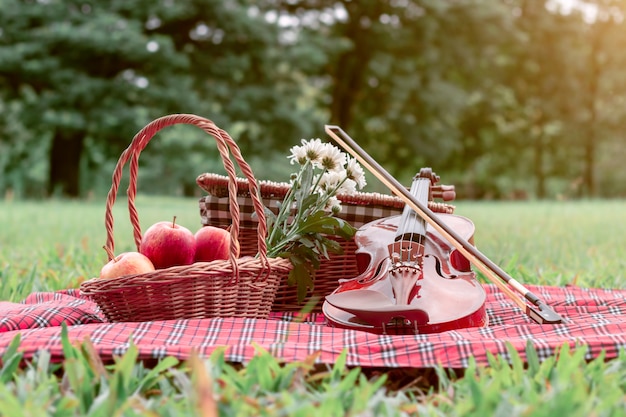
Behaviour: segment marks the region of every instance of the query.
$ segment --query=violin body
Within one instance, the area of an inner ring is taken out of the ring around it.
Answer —
[[[407,243],[406,248],[398,249],[397,237],[401,216],[394,216],[373,221],[361,227],[355,235],[355,242],[358,248],[356,254],[359,275],[353,278],[340,280],[338,288],[327,297],[323,305],[323,312],[331,326],[387,334],[435,333],[462,328],[486,326],[488,321],[485,306],[486,293],[471,269],[470,262],[433,229],[426,225],[420,266],[415,269],[409,259],[399,260],[394,270],[393,261],[390,257],[390,243],[398,252],[411,251]],[[470,219],[452,214],[434,213],[438,218],[459,233],[468,241],[473,242],[474,226]],[[398,275],[403,276],[401,283],[397,285]],[[406,302],[398,301],[399,297],[406,297]],[[411,279],[405,281],[405,274]],[[403,290],[405,295],[399,295]]]

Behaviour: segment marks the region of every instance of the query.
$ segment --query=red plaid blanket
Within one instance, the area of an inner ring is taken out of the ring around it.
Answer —
[[[464,329],[437,334],[396,336],[372,334],[360,331],[336,329],[326,326],[322,314],[301,317],[297,315],[275,313],[267,320],[224,318],[133,323],[107,323],[94,303],[80,296],[77,290],[33,294],[21,303],[0,302],[0,356],[16,335],[21,332],[21,349],[28,358],[43,349],[50,351],[55,359],[62,356],[60,323],[67,322],[70,340],[81,342],[88,336],[104,359],[125,353],[131,340],[137,345],[142,359],[159,358],[170,355],[185,359],[195,350],[207,356],[218,347],[226,347],[226,360],[244,363],[255,354],[256,344],[284,361],[302,360],[313,353],[319,353],[318,362],[332,363],[343,350],[347,350],[349,364],[367,367],[431,367],[437,365],[454,368],[466,367],[471,355],[480,363],[487,363],[487,352],[508,356],[507,342],[525,358],[526,342],[532,343],[542,359],[550,356],[563,344],[585,348],[589,360],[604,351],[607,358],[614,358],[626,345],[626,290],[594,289],[565,287],[527,286],[530,290],[541,297],[566,319],[560,325],[539,325],[532,322],[494,286],[486,285],[489,327],[477,329]]]

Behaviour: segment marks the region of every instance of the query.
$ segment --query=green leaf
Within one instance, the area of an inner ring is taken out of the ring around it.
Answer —
[[[356,232],[356,229],[344,220],[333,216],[329,213],[323,211],[319,211],[309,216],[301,223],[300,227],[301,233],[320,233],[339,236],[346,239],[352,238]]]
[[[161,360],[142,378],[137,387],[136,392],[143,392],[146,390],[151,388],[163,377],[162,374],[166,371],[178,365],[179,361],[176,357],[168,356]]]
[[[6,363],[8,359],[17,353],[21,342],[21,334],[19,333],[14,337],[2,356],[2,364]]]
[[[308,248],[315,248],[317,242],[304,236],[303,236],[299,238],[299,242]]]
[[[69,340],[67,325],[64,321],[61,327],[61,341],[63,353],[65,358],[78,358],[77,349],[73,346]]]
[[[23,353],[17,350],[20,344],[21,337],[18,333],[12,340],[9,346],[5,352],[2,357],[2,368],[0,371],[0,383],[5,384],[9,382],[13,377],[16,372],[19,368],[20,363],[23,357]]]
[[[320,261],[318,252],[316,251],[314,247],[309,247],[305,245],[301,245],[293,248],[290,256],[296,257],[301,259],[308,269],[312,270],[316,270],[320,268]]]
[[[335,223],[334,218],[330,216],[330,214],[323,211],[319,211],[312,214],[303,220],[299,226],[299,230],[303,233],[332,233],[335,228]]]
[[[27,415],[24,409],[24,407],[19,400],[17,396],[13,394],[10,390],[5,384],[0,384],[0,415],[4,416],[19,417]]]
[[[300,213],[304,213],[307,217],[311,214],[307,212],[311,207],[315,208],[315,206],[318,201],[319,197],[318,195],[314,193],[315,194],[309,194],[298,203],[298,210]]]
[[[338,226],[335,229],[335,235],[342,237],[346,239],[352,239],[356,233],[357,229],[348,222],[343,219],[338,218],[334,218]]]
[[[292,261],[293,267],[289,273],[288,278],[288,285],[296,285],[297,289],[297,301],[300,303],[305,299],[309,288],[314,288],[314,273],[311,268],[309,268],[305,262],[300,262],[299,258],[294,258],[299,260],[295,263],[293,258]]]
[[[536,374],[540,368],[540,363],[537,351],[531,341],[532,340],[528,340],[526,344],[526,354],[528,366],[528,372],[532,375]]]
[[[336,381],[340,381],[342,376],[345,374],[347,361],[347,353],[348,355],[347,349],[343,349],[340,354],[336,359],[332,371],[330,375],[330,380]]]
[[[339,242],[335,240],[322,236],[319,243],[324,249],[326,258],[328,258],[328,252],[336,254],[342,254],[343,252],[343,248]]]
[[[297,191],[296,196],[296,201],[303,202],[310,193],[312,185],[313,185],[314,173],[313,167],[309,161],[307,161],[301,170],[300,185]]]

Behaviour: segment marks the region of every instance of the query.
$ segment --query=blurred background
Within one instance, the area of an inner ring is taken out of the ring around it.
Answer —
[[[326,137],[324,123],[338,124],[404,184],[423,166],[430,166],[465,199],[550,199],[617,198],[626,197],[626,129],[626,1],[526,0],[103,0],[0,0],[0,198],[99,197],[108,191],[116,160],[139,129],[154,118],[171,113],[193,113],[209,118],[235,138],[259,179],[287,180],[292,169],[287,160],[289,149],[303,138]],[[139,192],[183,196],[201,195],[194,178],[202,172],[224,172],[212,138],[193,126],[176,126],[159,132],[141,155]]]

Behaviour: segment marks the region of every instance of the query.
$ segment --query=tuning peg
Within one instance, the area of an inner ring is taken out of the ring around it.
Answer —
[[[438,198],[444,201],[450,201],[454,200],[456,196],[455,189],[454,185],[437,185],[430,188],[431,196],[433,199]]]

